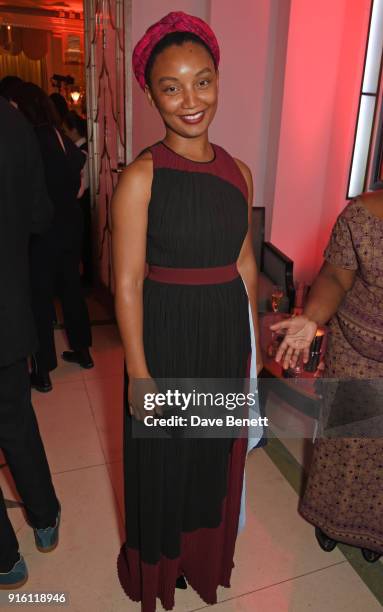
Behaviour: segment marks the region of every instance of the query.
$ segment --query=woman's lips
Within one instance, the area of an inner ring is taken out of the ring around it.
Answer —
[[[199,123],[203,118],[205,113],[206,112],[202,111],[197,113],[186,115],[180,116],[181,120],[186,123],[189,124],[195,124]]]

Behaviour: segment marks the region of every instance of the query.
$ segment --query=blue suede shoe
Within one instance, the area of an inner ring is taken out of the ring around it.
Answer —
[[[57,547],[59,538],[59,529],[61,514],[61,507],[60,505],[56,521],[56,524],[52,527],[43,528],[39,529],[34,529],[34,533],[36,546],[39,551],[45,553],[53,551]]]
[[[0,590],[11,589],[15,589],[19,588],[25,584],[28,578],[28,573],[26,565],[24,560],[21,554],[19,559],[10,571],[6,573],[0,573]]]

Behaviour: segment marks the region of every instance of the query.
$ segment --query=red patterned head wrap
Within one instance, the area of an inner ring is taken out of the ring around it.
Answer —
[[[209,47],[215,62],[216,67],[218,67],[220,56],[220,52],[218,43],[213,31],[206,22],[197,17],[180,11],[169,13],[159,21],[149,27],[143,37],[139,40],[134,49],[132,59],[134,73],[142,89],[145,89],[145,70],[147,63],[152,51],[159,41],[168,34],[174,32],[189,32],[198,36]]]

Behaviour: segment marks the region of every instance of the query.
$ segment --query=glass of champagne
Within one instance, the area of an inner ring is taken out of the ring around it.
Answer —
[[[270,344],[268,345],[267,349],[267,353],[268,357],[272,358],[276,358],[275,357],[279,348],[279,346],[283,340],[285,334],[285,330],[280,330],[278,331],[272,331]]]
[[[271,306],[274,313],[279,312],[280,307],[282,299],[284,296],[283,288],[281,286],[275,285],[272,290],[271,299]]]

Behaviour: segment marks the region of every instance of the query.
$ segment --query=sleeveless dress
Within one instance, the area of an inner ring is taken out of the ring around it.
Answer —
[[[247,442],[246,438],[226,439],[139,439],[132,434],[132,418],[129,413],[126,376],[124,407],[124,458],[126,538],[118,559],[118,572],[121,585],[132,600],[141,601],[143,612],[155,612],[157,596],[166,610],[173,609],[176,578],[182,574],[207,604],[217,602],[216,590],[219,585],[229,587],[239,516]],[[174,152],[161,141],[149,147],[153,160],[153,181],[148,213],[147,242],[147,264],[170,268],[211,268],[230,265],[237,261],[248,227],[247,184],[234,159],[221,147],[213,144],[214,158],[207,162],[192,161]],[[145,355],[152,378],[244,378],[248,375],[251,344],[247,293],[241,277],[232,280],[205,284],[177,284],[145,279],[143,295],[143,332]]]

